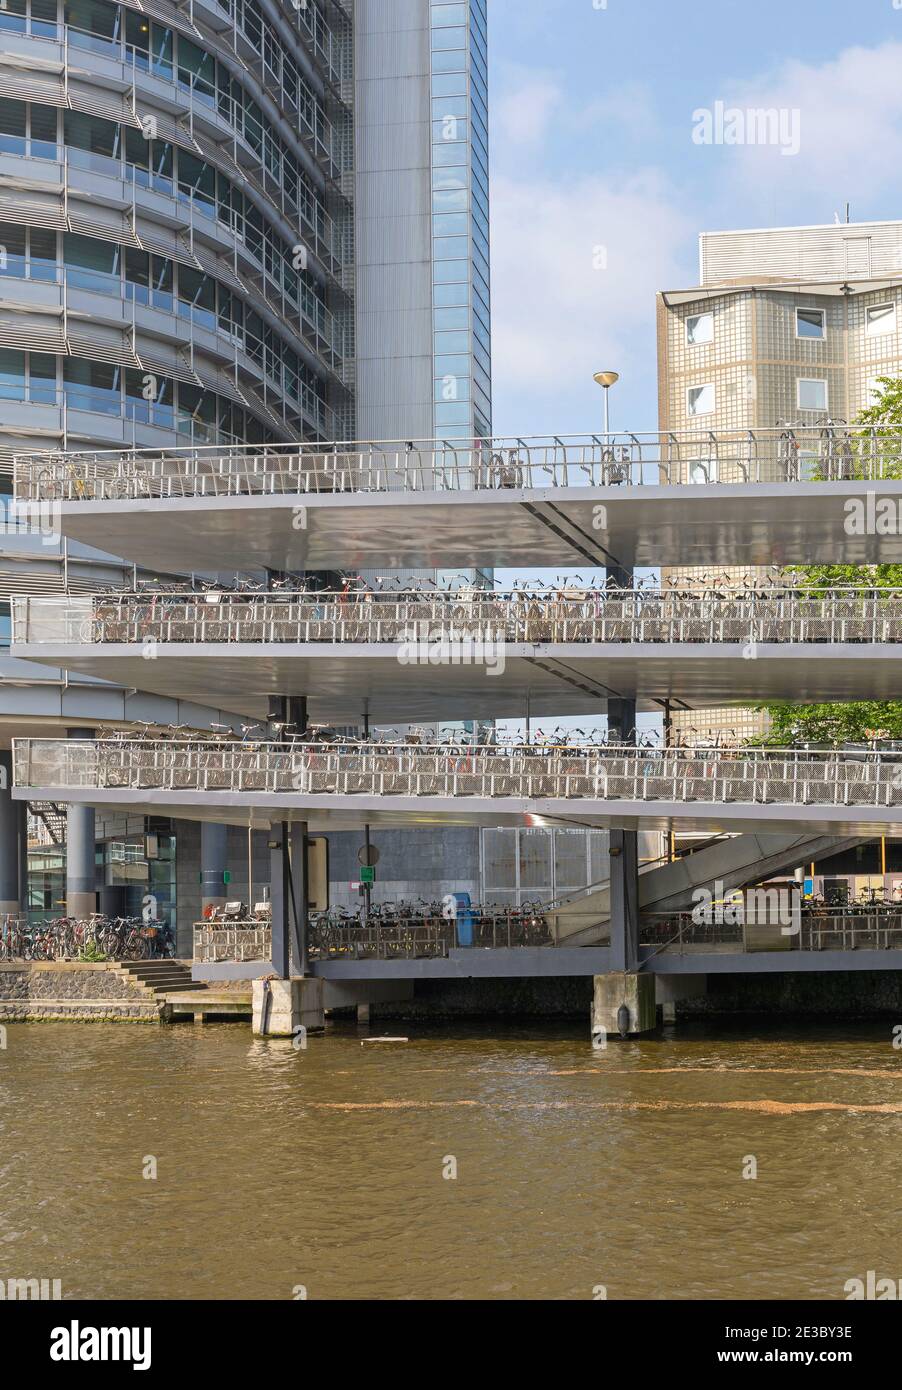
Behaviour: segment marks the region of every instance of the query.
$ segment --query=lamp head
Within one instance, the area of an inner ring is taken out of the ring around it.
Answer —
[[[620,378],[619,373],[612,371],[604,371],[594,374],[593,378],[596,383],[605,388],[613,386]]]

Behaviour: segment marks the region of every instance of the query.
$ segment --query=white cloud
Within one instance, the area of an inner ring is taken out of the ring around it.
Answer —
[[[564,92],[554,75],[512,64],[501,64],[497,82],[497,90],[492,93],[492,112],[493,138],[500,140],[502,149],[513,147],[521,151],[524,146],[540,144],[546,136],[551,120],[563,101]]]
[[[790,193],[810,208],[805,221],[832,220],[832,210],[849,199],[863,202],[899,189],[898,172],[902,155],[902,43],[889,41],[875,48],[854,47],[844,50],[836,58],[817,67],[794,60],[786,62],[774,74],[748,84],[730,86],[696,103],[708,107],[718,98],[737,108],[771,108],[800,112],[800,149],[797,155],[784,158],[776,147],[730,146],[727,152],[733,171],[731,183],[766,192]],[[686,138],[691,139],[690,119],[687,111]]]
[[[519,401],[545,416],[544,428],[567,428],[566,405],[597,391],[590,381],[594,371],[610,366],[645,377],[646,397],[653,402],[655,392],[654,319],[656,290],[675,287],[682,279],[676,252],[693,243],[696,229],[678,205],[675,192],[657,171],[648,171],[626,176],[526,179],[498,178],[492,189],[493,285],[493,372],[496,397],[507,415]],[[644,427],[654,429],[654,417]]]

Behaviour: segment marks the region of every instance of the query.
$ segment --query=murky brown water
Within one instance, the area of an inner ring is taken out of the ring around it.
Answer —
[[[300,1053],[276,1043],[254,1043],[245,1025],[167,1028],[65,1024],[11,1026],[0,1059],[0,1277],[60,1277],[67,1297],[289,1299],[300,1284],[311,1298],[592,1299],[595,1286],[606,1285],[609,1298],[842,1298],[845,1280],[867,1273],[902,1278],[902,1204],[897,1196],[902,1133],[902,1053],[893,1050],[890,1023],[830,1032],[809,1028],[707,1032],[689,1029],[593,1054],[583,1029],[572,1027],[387,1028],[411,1035],[407,1045],[362,1047],[355,1027],[332,1031]],[[757,1158],[758,1179],[742,1180],[743,1161]],[[157,1180],[141,1177],[149,1155],[157,1159]],[[448,1157],[457,1159],[457,1180],[442,1178]]]

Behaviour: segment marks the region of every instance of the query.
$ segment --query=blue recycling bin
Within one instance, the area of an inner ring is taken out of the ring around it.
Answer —
[[[474,918],[471,908],[471,899],[468,892],[458,892],[454,894],[457,905],[456,927],[457,941],[458,946],[462,948],[472,948],[474,944]]]

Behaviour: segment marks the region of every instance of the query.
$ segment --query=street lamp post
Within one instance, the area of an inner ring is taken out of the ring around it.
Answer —
[[[609,398],[609,390],[619,379],[619,373],[612,371],[603,371],[595,374],[593,379],[604,389],[604,432],[607,440],[610,433]]]

